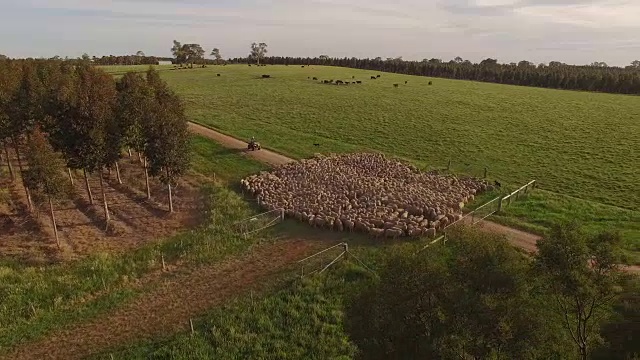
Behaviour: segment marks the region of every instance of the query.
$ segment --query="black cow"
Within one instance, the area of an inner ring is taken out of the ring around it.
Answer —
[[[217,74],[218,77],[222,76],[220,75],[222,74]]]
[[[262,78],[270,78],[270,75],[262,75]]]
[[[320,146],[320,145],[321,144],[317,143],[312,144],[317,147]]]
[[[394,87],[396,88],[400,85],[396,83],[397,84],[393,84]]]
[[[356,81],[357,84],[361,84],[363,82],[361,81]]]
[[[318,78],[317,77],[313,77],[313,80],[318,80]]]
[[[352,76],[352,79],[355,79],[355,76]]]
[[[494,181],[495,186],[499,188],[501,187],[501,183],[496,180],[497,181]]]
[[[428,85],[432,85],[432,81],[430,81],[429,80]]]
[[[405,81],[405,84],[409,83],[407,82],[409,81]]]
[[[336,84],[340,85],[338,84],[342,84],[345,83],[341,80],[338,80],[337,79]]]
[[[376,76],[371,76],[372,81],[373,80],[376,80]]]
[[[378,78],[379,78],[382,76],[380,75],[375,76]]]

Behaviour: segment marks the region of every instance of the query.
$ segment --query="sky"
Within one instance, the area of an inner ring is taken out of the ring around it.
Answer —
[[[173,39],[186,43],[200,43],[208,54],[213,47],[220,48],[223,58],[247,56],[251,42],[266,42],[271,56],[318,56],[324,54],[333,57],[402,57],[406,60],[421,60],[425,58],[453,59],[458,56],[476,62],[489,57],[505,63],[527,60],[536,63],[558,61],[574,64],[586,64],[601,60],[610,65],[625,66],[640,57],[640,0],[271,0],[0,0],[0,53],[12,57],[50,57],[55,55],[77,57],[86,52],[92,56],[134,54],[141,49],[146,55],[169,56]]]

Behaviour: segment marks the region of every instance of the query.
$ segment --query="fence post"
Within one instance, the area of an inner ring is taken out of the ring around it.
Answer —
[[[195,332],[193,322],[191,318],[189,320],[191,332],[193,335]]]
[[[281,220],[284,221],[285,217],[285,213],[284,209],[281,209]]]
[[[498,212],[501,212],[502,210],[502,206],[503,198],[501,197],[499,198],[498,207]]]

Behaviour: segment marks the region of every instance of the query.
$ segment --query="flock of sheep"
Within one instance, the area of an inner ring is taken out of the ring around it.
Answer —
[[[395,160],[387,159],[383,154],[367,153],[352,153],[352,154],[321,156],[282,165],[271,171],[249,176],[241,181],[242,188],[256,198],[261,206],[269,210],[284,209],[287,216],[310,225],[340,231],[361,231],[376,237],[429,236],[434,237],[437,231],[462,217],[461,209],[479,193],[489,190],[491,186],[484,180],[473,178],[462,178],[418,171],[415,167]]]

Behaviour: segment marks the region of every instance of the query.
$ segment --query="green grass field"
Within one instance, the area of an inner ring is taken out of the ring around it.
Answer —
[[[367,150],[377,150],[406,159],[426,168],[444,168],[451,159],[453,171],[480,176],[486,166],[490,177],[515,187],[534,178],[545,191],[538,194],[535,205],[525,204],[513,207],[496,220],[530,230],[545,232],[552,220],[578,219],[594,231],[615,227],[622,230],[628,249],[640,252],[640,233],[637,220],[640,216],[640,104],[637,97],[620,95],[555,90],[381,73],[381,79],[369,80],[376,72],[333,67],[267,66],[228,65],[186,70],[168,70],[172,67],[160,67],[162,76],[186,101],[189,118],[243,139],[255,135],[264,146],[294,157],[307,157],[315,152]],[[352,75],[364,84],[344,86],[326,85],[306,78],[351,80]],[[127,70],[145,71],[148,67],[115,67],[104,68],[115,75]],[[260,74],[271,74],[271,79],[261,79]],[[631,262],[640,263],[640,256],[634,256]]]

